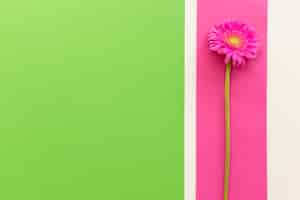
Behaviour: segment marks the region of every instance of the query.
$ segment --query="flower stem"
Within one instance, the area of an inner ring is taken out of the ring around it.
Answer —
[[[231,150],[231,144],[230,125],[230,81],[231,65],[229,62],[227,65],[226,63],[225,83],[225,153],[224,181],[224,200],[228,200],[229,198],[229,186],[230,170]]]

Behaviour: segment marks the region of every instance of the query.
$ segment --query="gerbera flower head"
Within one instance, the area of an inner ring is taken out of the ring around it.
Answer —
[[[227,22],[213,26],[209,32],[208,37],[209,49],[220,54],[225,55],[225,59],[224,61],[226,64],[231,63],[233,67],[239,67],[245,64],[248,59],[252,59],[256,57],[257,51],[257,40],[255,30],[250,26],[244,23],[237,21],[227,21]]]

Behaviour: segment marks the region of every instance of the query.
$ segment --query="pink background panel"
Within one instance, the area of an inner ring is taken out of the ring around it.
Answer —
[[[245,68],[237,70],[233,70],[231,84],[231,119],[232,151],[230,189],[229,194],[231,200],[267,200],[266,153],[266,72],[267,60],[266,56],[267,14],[267,0],[198,0],[197,67],[197,200],[222,200],[223,196],[224,152],[224,83],[225,67],[222,57],[208,51],[207,36],[207,32],[214,24],[221,23],[225,20],[230,19],[236,19],[250,24],[255,27],[259,37],[260,43],[260,48],[257,59],[248,62]]]

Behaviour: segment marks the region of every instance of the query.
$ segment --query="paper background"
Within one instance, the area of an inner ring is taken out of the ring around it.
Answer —
[[[266,0],[253,0],[249,1],[231,0],[222,1],[216,0],[198,0],[197,41],[197,125],[197,200],[207,199],[214,200],[222,199],[223,195],[224,151],[224,78],[225,66],[221,57],[209,52],[207,45],[207,32],[215,23],[221,23],[225,20],[232,19],[237,19],[250,24],[255,27],[259,37],[260,43],[260,49],[256,60],[248,62],[247,67],[240,70],[233,70],[231,78],[231,124],[232,146],[231,172],[229,198],[231,200],[266,200],[267,196],[266,155],[266,92],[267,48],[266,44],[267,24],[267,4]]]
[[[285,1],[269,0],[269,27],[268,36],[269,40],[268,47],[269,52],[268,57],[269,62],[268,79],[268,176],[269,188],[268,186],[269,199],[274,200],[296,200],[300,199],[299,185],[300,175],[300,144],[300,120],[299,116],[300,110],[300,95],[299,91],[300,81],[300,62],[299,58],[300,46],[300,26],[295,25],[300,17],[299,9],[300,5],[300,1],[290,0]]]
[[[267,143],[268,195],[268,199],[277,200],[285,199],[290,200],[296,200],[300,199],[299,186],[300,175],[299,171],[300,165],[300,160],[298,155],[300,151],[300,147],[299,143],[300,139],[299,114],[299,95],[298,88],[300,84],[300,63],[298,57],[300,40],[299,39],[299,26],[295,25],[300,16],[299,10],[300,2],[295,0],[288,0],[284,1],[274,0],[268,0],[268,47],[267,51],[268,55],[267,94]],[[185,133],[186,141],[186,151],[188,155],[185,163],[186,167],[186,174],[185,178],[186,184],[186,188],[185,192],[186,200],[195,200],[195,180],[196,172],[194,164],[196,160],[195,137],[195,116],[192,110],[196,106],[194,97],[196,84],[195,73],[186,73],[186,90],[188,94],[186,97],[186,119],[190,119],[186,124],[186,129]],[[186,28],[186,65],[186,72],[193,72],[197,69],[195,63],[196,57],[195,45],[196,27],[196,0],[186,0],[186,18],[189,22]]]
[[[7,200],[148,200],[183,200],[183,107],[184,1],[160,0],[143,1],[133,0],[99,0],[10,0],[0,2],[0,77],[0,160],[0,199]]]

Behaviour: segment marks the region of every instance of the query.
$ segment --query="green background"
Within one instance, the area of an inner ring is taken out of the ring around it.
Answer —
[[[154,0],[148,1],[130,0],[7,0],[0,3],[0,157],[0,199],[7,200],[176,200],[183,200],[183,83],[184,27],[184,0]]]

